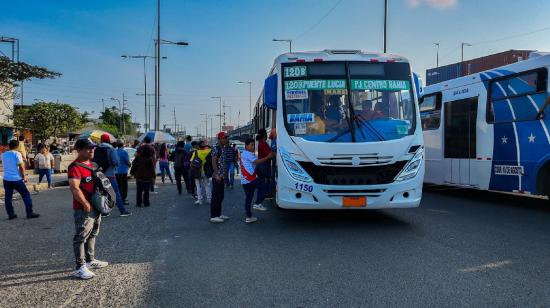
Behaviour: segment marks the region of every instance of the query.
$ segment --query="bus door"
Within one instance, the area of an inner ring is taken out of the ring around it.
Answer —
[[[445,183],[464,185],[471,185],[476,183],[475,178],[475,174],[471,168],[476,164],[472,164],[472,160],[476,160],[476,131],[477,109],[478,97],[475,97],[449,102],[444,105],[444,153]]]

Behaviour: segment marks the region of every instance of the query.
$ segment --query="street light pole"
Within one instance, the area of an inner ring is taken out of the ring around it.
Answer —
[[[468,43],[462,42],[461,45],[461,62],[464,62],[464,46],[468,46],[468,47],[472,46],[472,45]]]
[[[436,47],[436,67],[439,67],[439,51],[440,43],[436,42],[437,43],[433,43]]]
[[[273,40],[272,38],[272,41],[277,42],[285,42],[289,43],[289,52],[292,52],[292,40],[290,39],[278,39],[274,38]]]
[[[387,51],[387,25],[388,7],[388,1],[386,0],[384,0],[384,20],[383,39],[383,52],[386,53]]]
[[[249,88],[249,119],[252,119],[252,111],[251,94],[251,86],[252,82],[250,81],[239,81],[238,84],[248,84]]]
[[[156,50],[156,70],[155,93],[155,131],[158,131],[160,128],[160,55],[160,26],[161,22],[160,7],[160,1],[162,0],[157,0],[157,33],[156,46],[155,44]]]

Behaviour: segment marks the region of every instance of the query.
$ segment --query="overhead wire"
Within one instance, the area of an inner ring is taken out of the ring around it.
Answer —
[[[300,34],[295,37],[294,40],[298,39],[302,37],[310,32],[323,22],[325,18],[326,18],[344,1],[342,0],[338,0],[320,19],[306,30]]]

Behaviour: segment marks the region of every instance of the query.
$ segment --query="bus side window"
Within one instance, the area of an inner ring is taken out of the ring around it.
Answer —
[[[547,96],[546,88],[547,82],[547,70],[537,70],[514,75],[507,78],[491,81],[489,88],[487,115],[487,123],[500,123],[535,120],[540,108],[542,107]]]
[[[420,109],[421,121],[423,131],[424,130],[434,130],[439,129],[441,120],[441,93],[437,93],[428,96],[424,96],[421,100],[419,105]]]

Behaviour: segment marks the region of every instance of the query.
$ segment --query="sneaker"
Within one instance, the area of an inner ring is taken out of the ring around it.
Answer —
[[[148,203],[143,205],[146,207],[149,207],[151,205]]]
[[[266,209],[262,204],[254,204],[253,207],[254,210],[263,211],[267,211],[267,207]]]
[[[246,217],[245,222],[246,223],[252,223],[257,221],[259,219],[255,217]]]
[[[14,214],[14,215],[8,217],[8,220],[12,220],[17,218],[17,215]]]
[[[87,280],[92,278],[96,275],[88,269],[86,265],[82,265],[80,268],[73,273],[73,276],[80,279]]]
[[[108,217],[112,214],[109,213],[103,214],[102,212],[101,216],[104,217]]]
[[[199,200],[197,200],[193,203],[196,205],[202,205],[202,202]]]
[[[27,215],[27,219],[31,219],[40,217],[40,215],[36,213],[29,213],[31,214]]]
[[[142,205],[140,204],[136,204],[136,207],[142,207]]]
[[[129,201],[125,200],[123,202],[124,205],[129,205],[130,204]]]
[[[223,223],[224,221],[225,220],[219,217],[213,217],[215,218],[210,218],[210,222],[213,223]]]
[[[153,194],[158,194],[158,192],[156,191],[154,191],[149,193]]]
[[[127,217],[132,215],[132,213],[127,211],[126,212],[122,212],[120,215],[120,217]]]
[[[218,217],[224,220],[229,220],[230,218],[230,217],[225,215],[222,215]]]
[[[98,269],[106,267],[110,264],[109,263],[104,261],[96,260],[92,260],[94,261],[88,262],[86,263],[86,267],[90,269]]]

